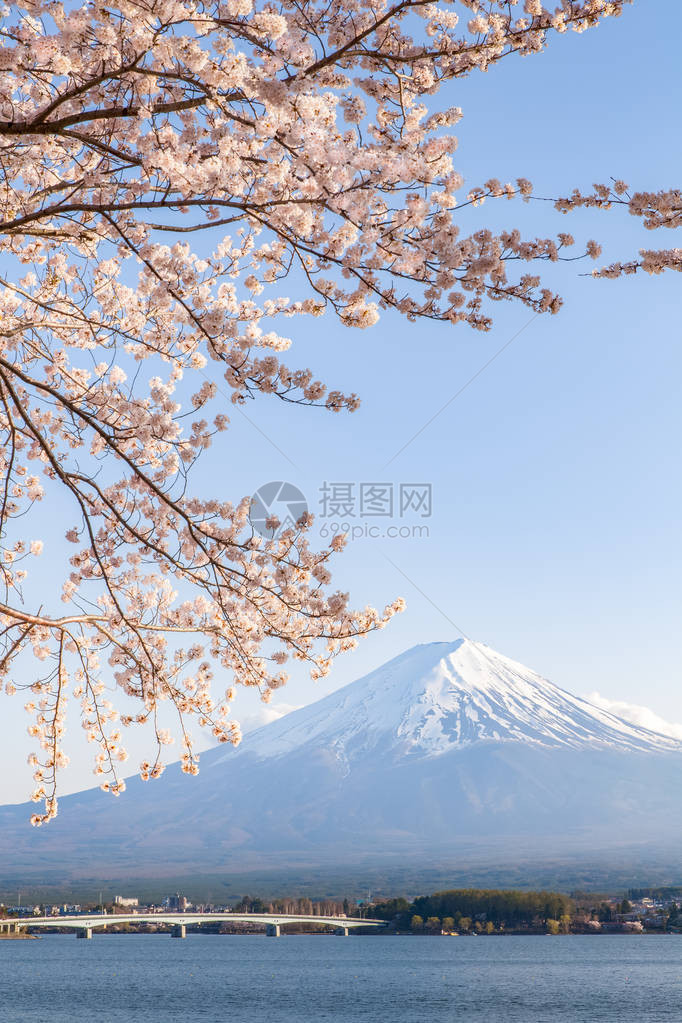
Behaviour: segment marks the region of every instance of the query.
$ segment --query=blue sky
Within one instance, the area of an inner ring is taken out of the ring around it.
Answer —
[[[349,331],[331,318],[296,324],[290,363],[309,366],[330,385],[359,392],[364,404],[352,417],[260,400],[244,409],[258,430],[238,413],[196,482],[200,488],[224,488],[218,496],[236,498],[271,480],[286,479],[301,487],[313,512],[319,510],[319,489],[324,481],[432,484],[433,511],[427,523],[430,536],[417,539],[357,539],[337,562],[334,583],[352,592],[354,603],[382,605],[400,594],[409,602],[405,613],[339,662],[331,676],[317,686],[297,676],[280,700],[297,706],[345,684],[415,643],[455,638],[460,631],[520,660],[573,692],[647,705],[669,720],[682,720],[680,612],[680,381],[682,366],[679,277],[673,274],[609,282],[580,275],[592,264],[565,264],[546,276],[566,300],[559,316],[534,318],[520,305],[501,306],[490,334],[385,316],[372,331]],[[447,104],[463,107],[456,166],[471,186],[489,178],[530,177],[536,194],[554,196],[617,176],[642,189],[680,185],[679,57],[672,0],[636,4],[621,17],[581,36],[555,38],[544,56],[506,62],[491,72],[448,86]],[[582,213],[564,219],[547,204],[506,204],[477,211],[476,222],[524,229],[541,235],[570,230],[579,242],[594,237],[604,244],[604,261],[631,256],[640,246],[665,247],[676,244],[673,234],[651,235],[624,212]],[[3,719],[11,729],[0,750],[0,801],[22,799],[29,780],[11,766],[29,751],[21,700],[2,698]],[[71,789],[93,781],[80,751],[67,778]],[[517,333],[511,344],[453,401],[453,395]],[[658,31],[651,28],[652,6],[658,12]],[[424,430],[424,424],[445,404],[445,410]]]

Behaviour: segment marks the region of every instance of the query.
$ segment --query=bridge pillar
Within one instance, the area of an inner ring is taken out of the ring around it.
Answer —
[[[184,924],[174,925],[172,931],[172,937],[182,939],[186,938],[186,925]]]
[[[86,927],[77,930],[77,939],[92,939],[92,927]]]
[[[280,925],[278,924],[267,924],[266,929],[267,936],[281,937]]]
[[[335,929],[335,934],[339,936],[349,936],[349,928],[345,926],[340,926]]]

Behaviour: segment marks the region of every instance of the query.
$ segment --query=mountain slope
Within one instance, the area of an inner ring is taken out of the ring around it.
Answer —
[[[628,845],[674,847],[682,838],[679,809],[682,786],[682,743],[634,726],[566,692],[526,668],[480,644],[463,641],[415,647],[364,678],[247,736],[239,750],[218,748],[203,755],[201,774],[193,780],[172,766],[157,783],[131,780],[124,796],[114,802],[96,789],[62,799],[58,820],[37,832],[26,825],[27,807],[0,807],[0,852],[5,870],[26,878],[50,871],[118,874],[224,870],[273,865],[301,869],[307,864],[419,862],[469,853],[542,858],[558,852],[609,854]]]
[[[635,726],[566,692],[530,670],[482,644],[463,639],[450,643],[436,643],[414,647],[370,674],[336,692],[251,734],[244,748],[257,755],[272,757],[289,753],[298,748],[324,743],[355,757],[375,749],[398,756],[434,756],[484,740],[529,742],[544,746],[556,747],[658,751],[682,750],[681,742]]]

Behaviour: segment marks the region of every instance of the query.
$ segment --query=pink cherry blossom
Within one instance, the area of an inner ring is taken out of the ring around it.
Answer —
[[[564,0],[552,11],[539,0],[460,0],[442,5],[415,0],[281,0],[89,0],[23,0],[0,10],[0,252],[0,430],[2,437],[1,676],[7,694],[27,689],[16,660],[31,653],[37,662],[28,705],[36,799],[45,805],[31,820],[39,825],[57,814],[57,774],[63,766],[67,700],[78,701],[84,734],[96,747],[95,772],[105,790],[119,795],[124,729],[147,724],[155,735],[154,753],[139,766],[145,780],[162,774],[160,750],[176,737],[158,722],[163,703],[176,710],[183,771],[196,775],[199,763],[187,727],[192,718],[221,742],[239,743],[241,731],[229,712],[238,685],[255,688],[265,701],[288,679],[280,665],[293,658],[322,678],[335,657],[403,609],[399,599],[383,610],[351,610],[348,594],[332,589],[330,565],[345,540],[336,536],[327,550],[310,549],[308,517],[270,541],[252,533],[248,499],[199,498],[190,487],[193,464],[230,425],[223,394],[235,405],[268,394],[290,402],[352,412],[360,402],[284,361],[295,318],[334,312],[346,327],[370,328],[385,310],[488,330],[496,301],[515,300],[538,312],[557,312],[561,301],[522,264],[562,258],[573,237],[524,239],[518,230],[495,233],[483,224],[468,237],[456,222],[463,205],[482,218],[490,201],[531,201],[533,188],[526,178],[466,188],[455,166],[457,107],[436,108],[434,96],[452,79],[488,70],[508,56],[541,53],[550,33],[581,32],[622,11],[624,0]],[[41,540],[14,537],[28,509],[60,487],[72,509],[63,529],[72,554],[57,594],[32,593],[23,560],[42,551]],[[651,228],[679,225],[679,192],[628,195],[625,183],[559,201],[559,209],[624,203]],[[680,268],[680,251],[642,254],[642,269]],[[125,698],[122,710],[110,698],[112,681]],[[190,402],[179,400],[180,381],[191,386]],[[216,696],[215,674],[231,683]]]

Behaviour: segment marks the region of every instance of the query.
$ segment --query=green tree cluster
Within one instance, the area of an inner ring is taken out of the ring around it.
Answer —
[[[439,892],[417,898],[410,904],[404,897],[377,904],[368,911],[371,916],[394,921],[399,929],[415,929],[414,918],[419,920],[418,929],[430,932],[457,930],[464,932],[471,930],[490,933],[496,930],[543,926],[544,921],[555,920],[561,932],[567,932],[575,909],[573,902],[567,895],[551,892],[532,892],[512,890],[494,890],[458,889]]]

